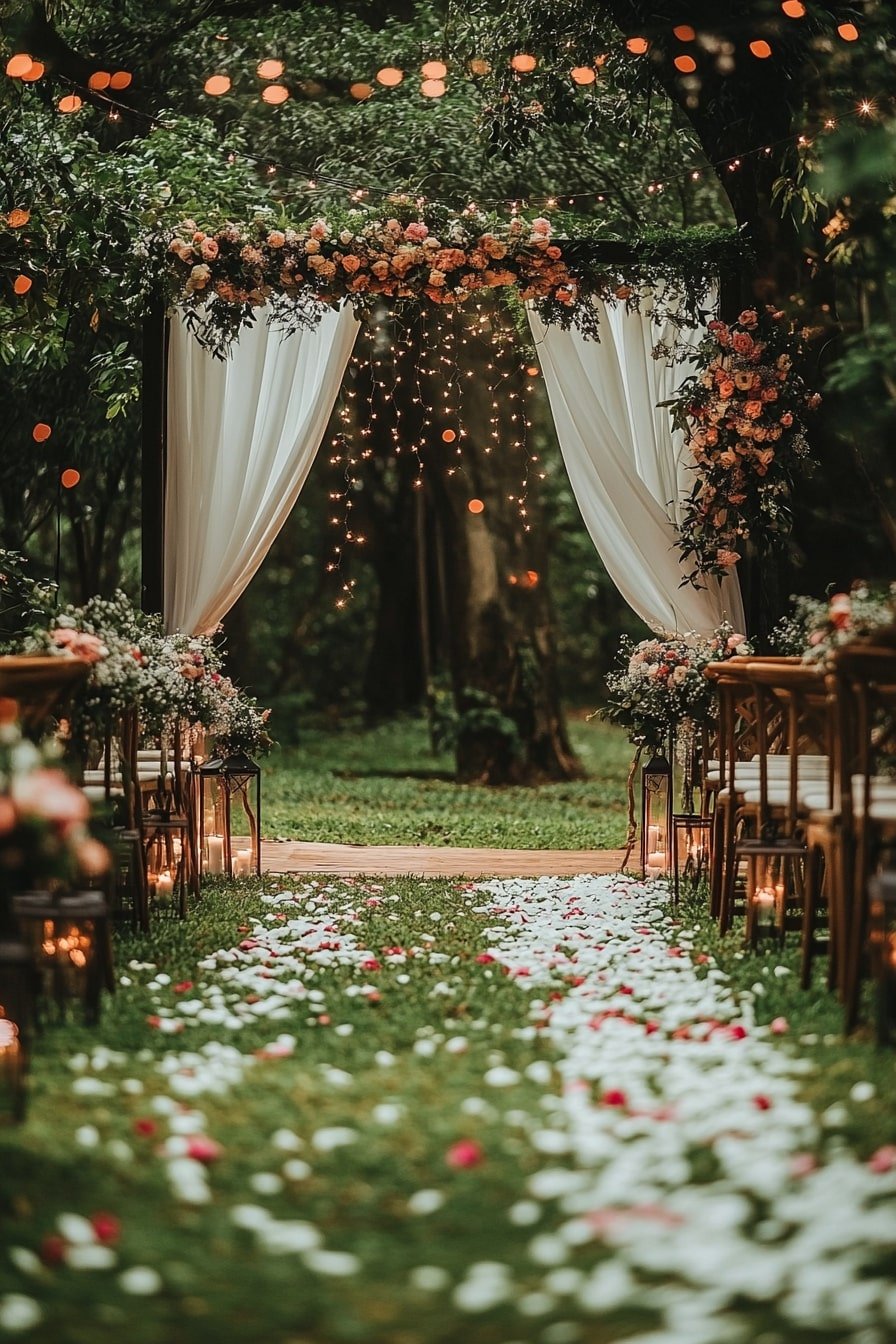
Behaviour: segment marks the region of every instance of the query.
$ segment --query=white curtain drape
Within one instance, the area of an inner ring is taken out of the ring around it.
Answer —
[[[165,617],[167,629],[198,633],[213,629],[248,585],[287,518],[305,482],[331,415],[359,326],[350,306],[337,310],[324,309],[317,327],[287,335],[262,319],[240,334],[227,359],[216,359],[200,346],[179,317],[172,319],[168,366],[168,451],[165,512]]]
[[[686,570],[680,562],[675,529],[683,496],[689,493],[694,479],[684,458],[682,434],[673,432],[668,409],[659,409],[693,369],[688,362],[671,363],[651,356],[657,343],[689,342],[693,349],[702,337],[701,330],[677,330],[644,304],[641,312],[627,312],[622,304],[606,305],[598,301],[601,341],[586,340],[579,330],[544,324],[530,306],[529,321],[538,349],[561,451],[584,522],[611,578],[634,611],[655,631],[708,634],[726,618],[743,632],[744,614],[738,578],[732,574],[721,583],[709,576],[704,587],[681,586]]]

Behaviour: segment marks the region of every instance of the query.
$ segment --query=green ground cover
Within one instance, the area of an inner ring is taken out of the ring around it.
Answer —
[[[255,1021],[233,1034],[200,1023],[181,1035],[164,1035],[149,1023],[161,1003],[176,1004],[184,983],[215,980],[196,961],[245,937],[249,918],[267,912],[260,896],[279,887],[271,880],[210,888],[187,922],[158,922],[149,937],[125,936],[118,943],[119,968],[128,978],[93,1032],[74,1025],[49,1028],[37,1050],[30,1118],[21,1130],[0,1135],[3,1218],[0,1293],[26,1294],[44,1315],[23,1337],[38,1344],[222,1344],[469,1344],[608,1344],[650,1324],[649,1315],[627,1308],[583,1312],[573,1296],[529,1317],[517,1311],[516,1298],[484,1311],[458,1310],[449,1292],[474,1262],[509,1264],[520,1292],[538,1294],[547,1270],[528,1251],[536,1228],[507,1215],[525,1196],[526,1180],[544,1161],[528,1140],[559,1080],[525,1073],[534,1061],[550,1065],[550,1050],[528,1026],[532,993],[476,959],[484,945],[478,895],[460,882],[407,880],[349,885],[320,879],[317,888],[358,893],[358,938],[366,947],[409,946],[437,937],[444,965],[414,958],[376,973],[377,997],[345,996],[353,972],[329,967],[319,980],[324,1002],[296,1004],[284,1022]],[[789,1024],[781,1045],[813,1060],[804,1094],[863,1158],[893,1139],[893,1058],[864,1039],[841,1041],[838,1009],[821,985],[802,995],[793,976],[774,973],[778,962],[792,969],[793,957],[743,955],[735,937],[718,942],[698,902],[680,918],[742,988],[763,985],[758,1014],[763,1022],[785,1014]],[[171,1105],[165,1062],[220,1039],[249,1054],[283,1031],[295,1034],[298,1047],[286,1058],[261,1060],[229,1089]],[[343,1276],[308,1266],[298,1254],[262,1252],[232,1211],[246,1204],[318,1228],[328,1249],[354,1256],[360,1268]],[[221,1145],[220,1157],[209,1166],[210,1202],[191,1205],[173,1197],[162,1147],[174,1126],[176,1118],[201,1115],[201,1129]],[[62,1213],[111,1214],[121,1225],[114,1266],[89,1270],[45,1263]],[[445,1160],[451,1145],[465,1139],[480,1145],[483,1160],[471,1169],[454,1170]],[[608,1256],[598,1240],[573,1250],[568,1267],[587,1275]],[[141,1268],[155,1270],[160,1278],[146,1297],[132,1295],[120,1275]],[[508,1091],[483,1087],[483,1074],[499,1065],[523,1075]],[[349,1146],[320,1150],[312,1135],[347,1127],[358,1136]],[[456,1035],[467,1042],[463,1052],[418,1052],[420,1041],[440,1044]],[[832,1335],[780,1331],[763,1339],[821,1341]],[[772,1307],[756,1307],[757,1332],[774,1325]],[[108,1095],[80,1090],[84,1077],[109,1088]],[[157,975],[171,977],[159,991],[148,988]],[[556,1221],[549,1202],[542,1215],[549,1229]]]
[[[452,758],[431,752],[424,720],[407,718],[372,729],[334,731],[302,730],[298,745],[278,748],[265,764],[263,829],[266,838],[354,844],[409,844],[546,849],[619,848],[625,840],[625,784],[632,751],[623,734],[611,725],[575,717],[570,724],[573,741],[589,775],[585,781],[547,785],[537,788],[459,786],[451,781]]]

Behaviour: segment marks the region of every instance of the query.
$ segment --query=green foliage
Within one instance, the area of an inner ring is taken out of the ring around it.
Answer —
[[[453,752],[463,738],[494,737],[504,739],[512,756],[518,759],[523,749],[518,726],[513,719],[502,712],[494,696],[474,687],[464,687],[457,700],[445,694],[437,695],[433,711],[433,740],[439,750]]]

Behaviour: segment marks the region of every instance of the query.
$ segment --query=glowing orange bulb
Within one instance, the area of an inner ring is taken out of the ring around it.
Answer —
[[[376,80],[385,87],[396,87],[404,80],[404,71],[395,67],[384,67],[376,73]]]
[[[842,40],[849,42],[857,41],[859,37],[859,30],[854,24],[846,22],[838,26],[837,31]]]
[[[475,498],[468,500],[468,510],[471,514],[478,515],[483,513],[485,508],[484,502],[480,499]]]
[[[133,78],[132,73],[122,70],[113,73],[110,79],[109,87],[114,90],[119,91],[126,89],[131,85]]]
[[[67,489],[73,489],[80,481],[81,477],[79,471],[72,468],[68,468],[63,471],[60,478],[62,486]]]
[[[102,70],[98,70],[93,72],[89,77],[88,82],[88,86],[91,90],[100,91],[107,89],[110,85],[112,76],[110,72]]]
[[[16,53],[8,61],[5,68],[6,74],[12,78],[21,78],[30,68],[32,64],[32,57],[25,53]]]
[[[540,371],[538,366],[531,365],[526,367],[525,371],[528,377],[535,377],[539,375]]]
[[[34,427],[32,431],[32,437],[35,442],[42,443],[49,439],[52,433],[52,429],[50,425],[43,422],[38,422]]]
[[[532,570],[526,570],[526,577],[529,587],[533,587],[537,586],[539,579],[539,572]]]
[[[446,65],[440,61],[434,60],[425,62],[421,67],[421,76],[426,80],[440,80],[444,79],[448,72]]]
[[[516,71],[520,73],[530,73],[536,69],[537,65],[537,58],[529,54],[517,54],[512,57],[510,63],[511,67]]]
[[[469,69],[472,74],[476,76],[485,76],[491,72],[491,63],[483,58],[472,58],[469,63]]]
[[[262,100],[271,105],[279,105],[285,102],[289,97],[289,91],[285,86],[278,84],[272,84],[267,86],[262,90],[261,95]]]
[[[783,0],[781,7],[782,11],[787,17],[795,19],[804,17],[806,10],[805,4],[800,0]]]
[[[374,90],[369,83],[359,81],[350,85],[349,90],[352,97],[358,101],[363,101],[367,99],[372,95]]]
[[[626,45],[629,52],[635,55],[641,55],[647,53],[649,46],[649,41],[643,37],[633,37],[627,40]]]
[[[260,62],[257,67],[257,73],[260,78],[266,80],[276,80],[283,74],[284,68],[284,63],[280,60],[268,58]]]
[[[226,94],[231,88],[231,78],[225,74],[216,74],[211,76],[205,81],[204,88],[205,93],[211,96],[220,96]]]
[[[6,217],[6,221],[9,227],[14,228],[18,228],[26,226],[30,219],[30,211],[22,208],[14,208]]]
[[[39,61],[34,61],[28,70],[22,74],[21,78],[23,82],[35,82],[41,78],[45,72],[45,64]]]
[[[69,114],[77,112],[82,106],[82,99],[77,95],[67,95],[59,99],[58,104],[59,111],[65,114]]]
[[[579,66],[572,69],[570,73],[573,82],[580,86],[588,85],[594,82],[596,78],[596,74],[593,68],[589,66]]]
[[[679,55],[674,60],[674,64],[677,70],[682,73],[689,74],[694,72],[697,68],[696,61],[690,55]]]
[[[445,443],[450,443],[455,441],[457,437],[456,431],[449,428],[443,431],[441,437]]]
[[[31,289],[33,282],[31,278],[23,274],[19,274],[14,281],[13,287],[15,294],[21,296],[25,294]]]
[[[752,54],[758,59],[766,59],[772,56],[772,49],[769,43],[764,40],[754,40],[749,44],[749,48]]]
[[[420,88],[421,94],[426,97],[434,98],[443,96],[446,91],[446,86],[443,80],[439,79],[427,79],[422,82]]]
[[[696,40],[696,31],[691,25],[682,24],[673,28],[673,34],[680,42],[690,42]]]

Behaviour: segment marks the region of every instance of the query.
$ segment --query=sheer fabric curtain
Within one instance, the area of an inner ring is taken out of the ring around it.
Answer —
[[[708,634],[725,618],[743,632],[744,612],[737,575],[729,576],[721,583],[709,576],[700,590],[681,583],[686,571],[679,559],[674,526],[683,496],[690,491],[693,478],[686,465],[681,432],[673,432],[668,410],[658,408],[693,369],[687,362],[672,365],[651,355],[658,342],[672,342],[677,334],[671,324],[660,321],[646,305],[641,312],[626,312],[624,306],[599,303],[601,341],[586,340],[576,328],[567,331],[544,323],[530,307],[529,321],[538,349],[561,451],[584,522],[611,578],[634,611],[655,631]],[[677,332],[679,342],[699,343],[701,330]]]
[[[168,453],[165,512],[165,617],[167,629],[199,634],[214,628],[248,585],[291,511],[311,468],[339,391],[359,326],[350,306],[324,310],[317,327],[287,335],[261,320],[240,334],[227,360],[216,359],[200,346],[179,317],[172,319],[168,370]]]

